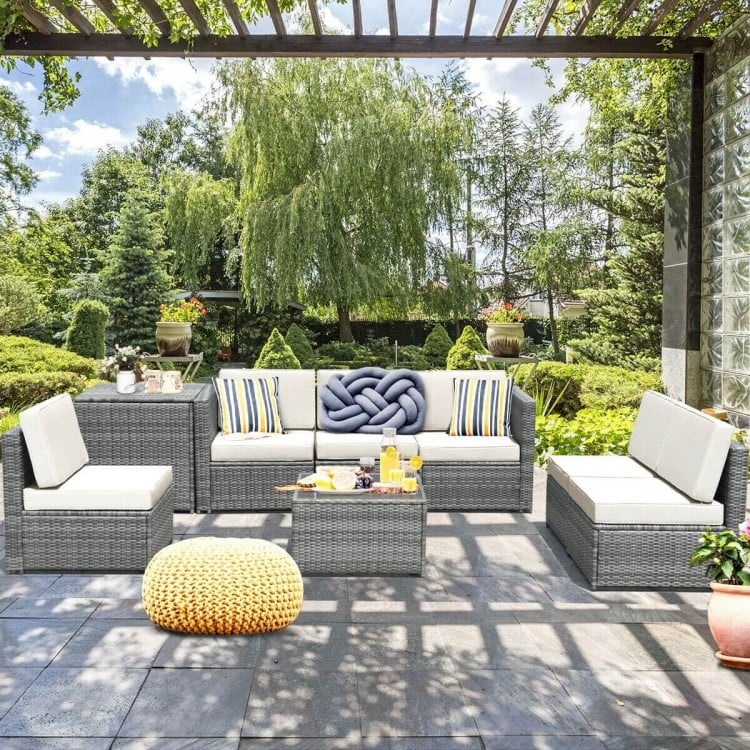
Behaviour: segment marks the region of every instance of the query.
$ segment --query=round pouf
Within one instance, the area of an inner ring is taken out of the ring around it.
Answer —
[[[300,572],[293,558],[278,545],[265,540],[203,537],[178,542],[162,549],[151,559],[144,574],[142,590],[143,605],[147,614],[156,625],[171,631],[201,634],[247,634],[269,632],[284,628],[295,620],[300,610],[303,597],[303,584]]]

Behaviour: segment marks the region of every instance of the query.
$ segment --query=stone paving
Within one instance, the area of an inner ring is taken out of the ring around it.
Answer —
[[[708,594],[701,592],[592,592],[543,524],[544,472],[538,471],[533,514],[428,514],[427,566],[423,578],[306,578],[305,601],[299,620],[282,632],[248,638],[174,635],[156,628],[142,612],[139,575],[0,575],[0,748],[47,750],[160,748],[346,750],[582,750],[737,749],[750,747],[750,672],[728,670],[717,663],[705,616]],[[291,519],[290,514],[175,515],[176,539],[196,534],[256,536],[287,544]]]

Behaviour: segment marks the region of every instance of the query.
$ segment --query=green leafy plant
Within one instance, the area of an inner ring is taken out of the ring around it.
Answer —
[[[277,328],[274,328],[269,337],[254,365],[255,368],[300,369],[300,363],[292,350],[286,343],[283,337]]]
[[[445,367],[446,363],[447,357],[453,345],[453,341],[444,327],[438,323],[433,328],[428,335],[423,346],[423,354],[428,359],[437,367]]]
[[[313,349],[307,336],[302,328],[296,323],[292,323],[289,327],[285,339],[286,343],[292,350],[299,361],[302,367],[310,367],[314,357]]]
[[[46,312],[39,293],[34,285],[23,277],[3,274],[0,278],[0,334],[7,334],[43,318]]]
[[[62,350],[52,345],[39,342],[26,337],[14,336],[0,336],[0,373],[32,373],[61,371],[75,373],[91,378],[98,377],[98,362],[94,359],[83,357],[72,352]]]
[[[32,405],[64,392],[68,393],[72,396],[76,396],[92,385],[95,381],[77,374],[69,372],[38,372],[34,373],[8,373],[0,374],[0,405],[5,405],[13,409],[15,404]]]
[[[122,371],[129,371],[143,369],[145,364],[144,357],[148,355],[138,346],[131,346],[121,347],[116,345],[113,354],[105,358],[101,364],[101,373],[107,377],[111,377]]]
[[[475,329],[470,326],[466,326],[448,354],[446,364],[448,370],[473,370],[478,368],[475,359],[475,354],[479,353],[486,354],[488,353]]]
[[[101,301],[85,299],[76,303],[73,309],[71,323],[66,335],[66,341],[65,348],[80,355],[97,359],[102,359],[105,354],[105,332],[109,314],[108,308]]]
[[[746,521],[739,525],[739,535],[729,529],[715,531],[709,526],[701,535],[699,545],[690,557],[689,563],[691,567],[705,564],[707,577],[714,582],[735,585],[750,585],[750,572],[746,568],[750,562],[750,521]]]
[[[570,382],[569,380],[561,390],[557,391],[555,383],[551,382],[546,389],[542,386],[534,387],[533,396],[535,400],[537,417],[547,416],[555,411],[555,409],[561,401]]]
[[[188,300],[182,300],[167,304],[161,304],[159,308],[160,315],[159,320],[163,322],[185,322],[194,323],[207,314],[207,310],[201,301],[197,297],[193,297]]]

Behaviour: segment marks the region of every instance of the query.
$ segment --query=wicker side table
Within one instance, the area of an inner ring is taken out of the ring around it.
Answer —
[[[372,494],[322,493],[297,490],[292,499],[292,522],[290,553],[305,576],[418,576],[422,574],[425,549],[426,502],[421,484],[418,493],[392,495]]]
[[[145,394],[141,383],[132,394],[118,394],[115,385],[110,383],[100,383],[75,398],[74,403],[79,423],[92,464],[135,465],[172,464],[174,480],[174,510],[179,511],[195,511],[196,499],[209,494],[208,475],[197,465],[203,455],[207,465],[212,435],[200,427],[195,415],[202,403],[212,397],[212,387],[207,383],[186,384],[178,394]]]

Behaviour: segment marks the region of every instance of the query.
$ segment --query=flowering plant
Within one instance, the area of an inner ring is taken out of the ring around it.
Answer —
[[[101,362],[100,371],[106,375],[115,375],[120,371],[141,370],[145,364],[144,357],[149,355],[142,350],[140,346],[132,346],[120,347],[115,344],[115,353],[107,357]]]
[[[739,527],[739,536],[732,530],[711,531],[711,526],[701,533],[700,544],[690,557],[690,566],[707,563],[706,572],[709,578],[718,583],[741,585],[750,585],[750,572],[746,569],[750,560],[750,521],[746,520]]]
[[[208,313],[202,302],[197,297],[193,297],[188,300],[182,300],[168,304],[160,304],[160,320],[166,322],[188,322],[193,323]]]
[[[512,323],[523,322],[527,317],[525,312],[514,307],[512,303],[508,302],[494,302],[479,311],[477,319],[489,323]]]

